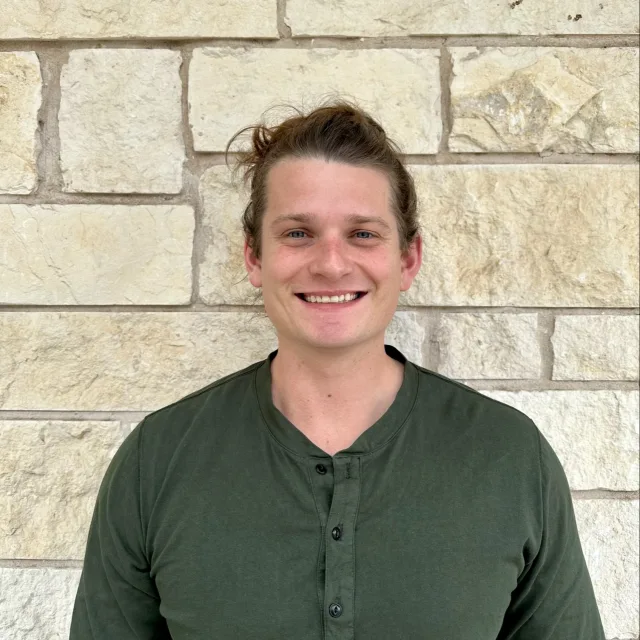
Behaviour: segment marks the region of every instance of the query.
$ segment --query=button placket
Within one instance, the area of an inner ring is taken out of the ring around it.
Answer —
[[[309,471],[309,477],[320,526],[320,545],[318,550],[316,580],[318,603],[322,610],[323,630],[326,624],[325,605],[325,591],[326,587],[325,568],[326,556],[325,552],[326,540],[326,531],[333,495],[334,486],[333,477],[333,459],[328,459],[322,463],[312,459]]]
[[[325,558],[325,640],[353,640],[354,634],[355,560],[354,537],[360,489],[360,459],[356,457],[337,457],[333,459],[334,487],[332,502],[326,527]]]

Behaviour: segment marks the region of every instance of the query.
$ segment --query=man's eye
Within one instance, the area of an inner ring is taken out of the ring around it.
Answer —
[[[302,239],[306,234],[306,232],[302,230],[293,230],[286,232],[285,236],[294,239]],[[370,239],[375,237],[374,233],[367,231],[355,231],[355,235],[361,234],[365,234],[364,236],[360,235],[358,239]],[[295,234],[301,234],[299,235],[293,235]]]

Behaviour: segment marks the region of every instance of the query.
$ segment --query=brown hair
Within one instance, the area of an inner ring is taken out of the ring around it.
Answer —
[[[225,149],[225,162],[231,145],[239,135],[253,129],[250,150],[238,152],[236,170],[244,168],[243,178],[245,185],[250,181],[250,199],[242,218],[244,235],[257,258],[261,258],[261,240],[262,222],[266,208],[266,184],[269,171],[275,164],[286,157],[301,158],[316,158],[379,170],[387,174],[391,187],[391,206],[397,222],[401,252],[405,252],[420,231],[417,216],[417,198],[413,179],[403,164],[399,146],[389,138],[381,125],[353,102],[343,99],[319,107],[304,116],[297,108],[292,107],[298,115],[290,118],[273,127],[261,123],[243,128],[232,137]]]

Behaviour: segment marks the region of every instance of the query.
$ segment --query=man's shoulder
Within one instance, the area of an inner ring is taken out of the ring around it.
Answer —
[[[209,423],[215,419],[216,414],[225,413],[247,402],[248,395],[253,393],[253,382],[255,373],[264,361],[258,361],[242,369],[238,370],[218,379],[203,387],[194,391],[183,397],[148,414],[137,427],[153,433],[153,438],[180,438],[182,433],[197,421],[205,421]]]
[[[414,410],[418,426],[417,432],[423,434],[429,452],[447,462],[446,468],[458,469],[462,473],[471,473],[478,483],[489,476],[505,497],[511,495],[513,500],[538,507],[541,472],[541,460],[548,446],[534,420],[518,409],[455,380],[429,370],[419,367],[419,389]]]
[[[532,418],[517,408],[490,396],[491,391],[483,392],[458,381],[414,363],[419,373],[420,385],[417,401],[424,407],[428,406],[449,423],[466,429],[474,427],[485,433],[489,432],[511,440],[516,439],[528,441],[531,445],[538,446],[539,430]]]

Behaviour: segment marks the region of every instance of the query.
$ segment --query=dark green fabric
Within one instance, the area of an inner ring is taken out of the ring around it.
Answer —
[[[519,411],[412,363],[391,346],[386,353],[404,363],[404,381],[389,411],[349,447],[331,457],[311,442],[276,409],[271,400],[270,362],[276,354],[148,416],[127,438],[113,458],[99,490],[72,619],[71,640],[244,640],[406,640],[604,640],[604,634],[577,532],[568,483],[556,455],[531,420]]]

